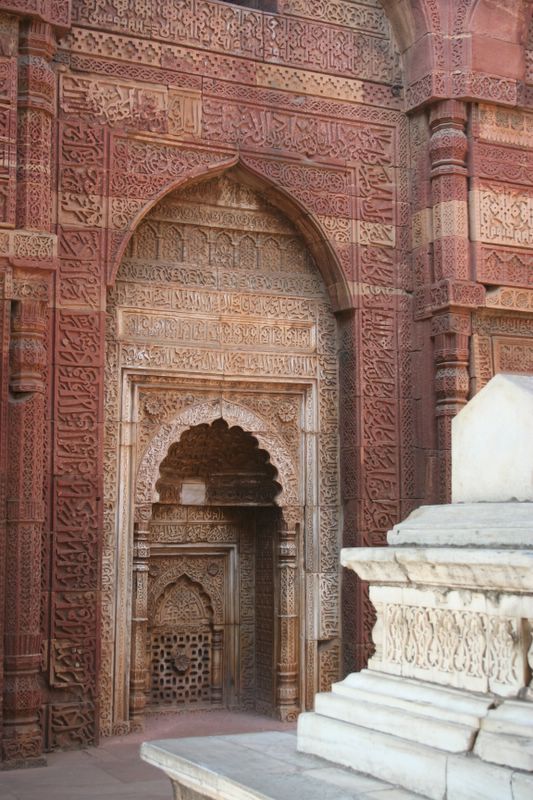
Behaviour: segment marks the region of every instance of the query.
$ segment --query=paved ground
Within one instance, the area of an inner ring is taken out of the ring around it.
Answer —
[[[269,718],[249,714],[215,711],[180,715],[163,715],[149,718],[144,733],[105,739],[100,747],[76,751],[49,754],[47,767],[4,772],[0,772],[0,800],[89,800],[113,798],[120,800],[171,800],[172,794],[169,780],[157,769],[143,762],[139,757],[139,745],[145,740],[220,735],[279,730],[284,731],[293,730],[295,726],[277,722]]]

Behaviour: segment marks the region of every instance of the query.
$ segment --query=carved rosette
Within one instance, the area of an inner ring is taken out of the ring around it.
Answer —
[[[14,303],[11,324],[10,370],[10,392],[8,416],[8,449],[10,460],[7,485],[7,537],[6,560],[9,565],[6,575],[4,718],[2,754],[6,767],[42,762],[42,734],[39,724],[39,713],[42,699],[38,676],[41,665],[41,637],[40,614],[41,584],[41,543],[44,512],[42,492],[45,425],[45,374],[46,366],[45,333],[47,325],[47,310],[44,302],[25,299]]]

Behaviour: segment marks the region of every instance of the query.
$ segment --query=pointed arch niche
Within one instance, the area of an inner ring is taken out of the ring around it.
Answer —
[[[317,255],[328,250],[314,234],[312,248],[285,212],[272,203],[273,190],[245,178],[241,167],[169,193],[142,219],[130,241],[108,297],[105,444],[105,570],[115,575],[115,593],[103,597],[102,685],[102,730],[114,733],[140,727],[144,713],[164,705],[185,709],[198,700],[231,708],[251,708],[290,720],[311,703],[315,692],[329,687],[340,671],[339,608],[338,331],[323,276],[330,287],[339,283],[330,258],[318,270]],[[197,613],[198,638],[184,620],[181,629],[175,600],[187,596]],[[157,669],[162,679],[158,703]]]

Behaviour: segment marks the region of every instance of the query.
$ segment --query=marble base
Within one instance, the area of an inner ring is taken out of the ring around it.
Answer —
[[[507,700],[496,709],[491,710],[481,724],[481,729],[476,741],[474,752],[483,760],[523,770],[533,771],[533,702],[516,700]]]
[[[444,688],[414,680],[400,679],[370,671],[351,675],[341,683],[333,685],[331,693],[316,695],[315,712],[300,715],[298,722],[298,750],[380,778],[431,800],[530,800],[533,796],[533,774],[529,773],[532,753],[533,703],[507,700],[497,708],[491,708],[494,698]]]
[[[471,749],[481,721],[492,704],[492,697],[480,696],[420,681],[404,679],[373,671],[366,670],[350,675],[343,681],[332,686],[331,692],[318,694],[315,698],[315,714],[391,735],[410,741],[439,748],[451,752],[465,752]]]
[[[311,712],[300,715],[298,723],[298,750],[303,753],[315,755],[359,772],[363,772],[400,786],[432,800],[444,800],[446,788],[447,753],[421,744],[335,719]]]

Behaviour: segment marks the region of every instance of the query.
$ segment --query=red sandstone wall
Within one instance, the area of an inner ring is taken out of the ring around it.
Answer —
[[[12,489],[11,532],[21,520],[33,531],[31,554],[16,551],[21,575],[8,564],[6,634],[13,658],[5,663],[9,678],[3,754],[9,762],[39,757],[41,728],[49,747],[95,742],[98,735],[98,658],[100,591],[112,585],[102,545],[102,393],[105,287],[112,281],[130,233],[152,204],[170,189],[239,161],[263,186],[272,185],[277,201],[306,235],[340,315],[342,493],[345,544],[382,544],[387,529],[423,499],[445,499],[449,480],[449,424],[456,410],[496,369],[532,370],[531,207],[533,149],[525,52],[525,4],[501,3],[505,25],[494,25],[494,3],[411,2],[400,13],[388,2],[404,67],[403,75],[379,2],[347,4],[278,0],[279,14],[265,14],[205,0],[149,5],[139,2],[98,4],[87,1],[73,4],[72,17],[65,2],[30,6],[4,5],[0,59],[0,140],[5,154],[0,174],[0,261],[4,276],[1,452],[5,467],[23,466],[37,439],[22,425],[19,444],[7,455],[5,432],[16,409],[7,402],[9,332],[13,299],[28,309],[18,333],[24,342],[21,372],[33,375],[25,390],[40,396],[49,385],[52,401],[32,424],[51,434],[51,446],[39,469]],[[362,586],[345,585],[344,634],[348,666],[362,666],[370,650],[372,613]],[[35,637],[29,642],[20,627],[25,599],[42,585],[37,563],[43,564],[42,662]],[[47,689],[42,706],[36,679],[40,663],[44,664]],[[29,355],[43,340],[51,367]],[[51,320],[48,335],[42,334],[41,318]],[[30,734],[21,726],[25,712],[31,721]],[[42,479],[48,512],[42,507]]]

